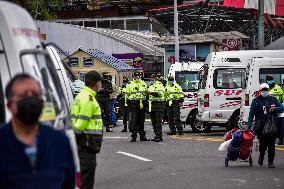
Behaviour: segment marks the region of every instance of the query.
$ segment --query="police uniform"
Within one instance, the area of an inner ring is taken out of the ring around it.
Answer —
[[[164,140],[162,138],[162,117],[165,105],[164,104],[164,96],[165,90],[163,85],[160,81],[156,80],[157,81],[154,81],[152,85],[150,85],[148,89],[149,97],[149,110],[150,116],[154,131],[156,137],[151,140],[157,142]]]
[[[127,103],[129,107],[130,117],[130,130],[132,134],[131,136],[132,138],[131,142],[136,142],[137,134],[138,132],[140,136],[140,141],[149,141],[146,137],[146,132],[144,131],[145,113],[145,105],[144,103],[146,99],[147,86],[145,82],[140,79],[137,79],[132,81],[127,85],[126,89],[126,93]],[[134,75],[136,74],[136,77],[138,73],[135,73],[134,73]]]
[[[99,104],[101,108],[102,112],[103,123],[106,128],[107,133],[108,132],[112,132],[110,129],[110,112],[111,114],[110,107],[110,96],[113,92],[112,84],[111,83],[108,79],[108,76],[106,75],[104,75],[104,80],[102,80],[102,89],[97,93],[97,97],[96,97]]]
[[[183,128],[181,124],[180,117],[180,103],[184,102],[183,101],[184,95],[181,87],[174,81],[172,84],[167,84],[165,88],[165,96],[167,104],[168,116],[168,121],[170,129],[170,133],[169,131],[168,135],[175,135],[176,133],[176,128],[181,136],[183,133]],[[173,80],[173,78],[169,78],[169,82],[171,80]]]
[[[103,135],[103,122],[101,116],[101,110],[99,105],[96,99],[96,92],[88,87],[86,85],[76,97],[73,103],[71,112],[72,120],[72,124],[75,131],[77,144],[78,144],[78,149],[80,161],[81,181],[81,189],[92,189],[94,184],[95,173],[96,163],[96,154],[100,152]]]
[[[118,90],[119,94],[118,98],[119,100],[119,104],[121,111],[123,119],[123,123],[124,127],[122,131],[120,132],[127,132],[127,125],[129,114],[129,110],[126,99],[126,94],[125,96],[126,91],[126,87],[128,83],[128,80],[124,80],[123,84],[120,88],[119,86],[119,92]]]

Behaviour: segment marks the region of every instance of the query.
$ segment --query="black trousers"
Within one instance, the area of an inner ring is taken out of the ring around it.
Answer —
[[[269,163],[273,164],[275,153],[275,143],[276,137],[270,137],[258,136],[259,142],[260,143],[259,146],[260,156],[258,157],[262,160],[264,159],[265,153],[268,148],[268,163]]]
[[[145,115],[145,111],[144,109],[140,109],[135,107],[130,107],[130,123],[129,121],[130,127],[130,132],[132,133],[131,137],[133,138],[137,138],[137,133],[139,133],[140,137],[140,138],[144,138],[146,136],[146,132],[144,130]]]
[[[150,112],[150,116],[154,132],[156,137],[161,138],[162,138],[162,118],[163,112],[157,111],[152,111],[154,112]]]
[[[179,131],[183,131],[183,127],[182,127],[180,119],[180,108],[178,104],[172,104],[172,106],[167,106],[168,118],[168,120],[170,131],[175,132],[176,132],[176,128]]]
[[[124,129],[127,130],[127,123],[129,119],[129,107],[127,106],[125,106],[124,99],[119,102],[121,110],[122,118],[123,116],[123,121]]]
[[[96,156],[97,154],[91,151],[84,147],[78,146],[79,157],[80,163],[81,183],[81,189],[93,189],[95,181],[95,172],[97,163],[96,162]]]
[[[108,100],[104,100],[106,101],[98,101],[99,104],[102,112],[102,115],[103,123],[107,130],[108,128],[109,130],[110,122],[110,105],[109,107],[110,101]]]

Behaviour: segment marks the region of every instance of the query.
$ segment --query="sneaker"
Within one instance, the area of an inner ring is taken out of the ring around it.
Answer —
[[[151,140],[146,137],[142,137],[141,139],[140,137],[140,141],[149,141]]]
[[[271,163],[269,163],[268,166],[270,168],[275,168],[275,166]]]
[[[171,131],[166,134],[168,135],[176,135],[176,132],[175,131]]]
[[[136,142],[136,138],[132,138],[130,142]]]
[[[124,129],[120,132],[127,132],[127,129]]]

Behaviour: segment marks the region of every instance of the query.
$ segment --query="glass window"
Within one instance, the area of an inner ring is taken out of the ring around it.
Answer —
[[[241,88],[245,88],[246,83],[245,82],[245,73],[246,75],[245,69],[235,68],[231,69],[216,69],[214,73],[213,80],[213,82],[214,88],[219,89],[230,89]]]
[[[124,20],[111,20],[111,28],[113,29],[117,29],[124,30]]]
[[[100,28],[110,28],[110,20],[101,20],[97,21],[97,27]]]
[[[79,59],[76,57],[71,57],[69,60],[69,66],[72,67],[78,67],[79,65]]]
[[[185,72],[176,72],[176,76],[175,77],[177,82],[182,88],[184,92],[197,91],[199,87],[198,88],[199,82],[199,73],[197,72],[183,71]]]
[[[283,84],[284,76],[284,68],[261,68],[259,71],[259,83],[264,83],[266,81],[266,77],[267,75],[271,75],[274,79],[275,83],[279,85],[280,86],[284,85]]]
[[[85,57],[84,56],[83,61],[85,67],[93,66],[93,58],[91,57]]]
[[[5,101],[4,97],[5,98],[4,96],[3,87],[1,79],[1,76],[0,79],[0,125],[3,123],[5,123],[5,103],[4,99]]]
[[[96,21],[84,21],[84,26],[87,27],[96,27]]]
[[[138,31],[138,20],[134,20],[136,19],[132,20],[126,20],[126,29],[129,30],[133,30]]]

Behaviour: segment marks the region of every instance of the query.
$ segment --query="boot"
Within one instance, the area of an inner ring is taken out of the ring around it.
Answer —
[[[114,132],[109,128],[108,129],[107,127],[106,132]]]
[[[176,131],[171,131],[166,134],[168,135],[176,135]]]
[[[160,137],[155,136],[155,137],[150,140],[152,141],[159,142],[164,140]]]
[[[263,164],[263,160],[264,158],[263,157],[259,157],[258,162],[258,163],[261,167]]]
[[[283,145],[283,135],[280,135],[278,145]]]
[[[140,141],[149,141],[151,140],[146,137],[140,137]]]
[[[132,138],[130,142],[136,142],[136,138]]]
[[[185,133],[182,131],[178,131],[179,135],[183,135]]]
[[[276,167],[272,164],[274,163],[268,163],[268,167],[270,168],[274,168]]]
[[[127,132],[127,129],[124,128],[121,132]]]

